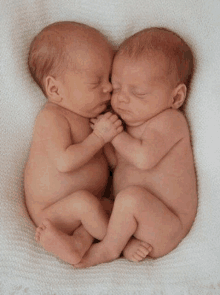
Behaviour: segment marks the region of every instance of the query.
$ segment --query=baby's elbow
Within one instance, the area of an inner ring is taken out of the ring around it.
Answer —
[[[71,171],[70,163],[69,163],[63,159],[61,158],[56,160],[56,165],[55,163],[57,170],[61,173],[66,173]]]
[[[56,167],[58,171],[58,172],[62,173],[66,173],[70,171],[69,170],[67,166],[62,164],[57,164]]]
[[[142,158],[144,157],[137,159],[136,163],[136,167],[141,170],[149,170],[155,167],[155,162],[150,159],[144,158]]]

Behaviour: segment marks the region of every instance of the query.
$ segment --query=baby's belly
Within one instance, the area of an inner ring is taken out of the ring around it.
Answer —
[[[143,172],[131,165],[123,163],[123,164],[117,166],[114,173],[113,180],[113,184],[114,194],[115,196],[122,190],[128,187],[128,186],[137,185],[144,187],[147,189],[152,186],[152,177],[150,177],[150,174],[145,171]]]
[[[158,198],[176,214],[186,216],[186,221],[193,218],[196,212],[197,202],[196,182],[193,164],[188,161],[185,162],[179,161],[179,163],[170,161],[168,166],[166,161],[150,170],[141,170],[136,168],[136,167],[125,162],[119,162],[119,164],[115,170],[113,182],[114,192],[115,197],[122,190],[132,185],[144,187],[149,192]]]
[[[79,169],[70,173],[59,173],[56,168],[49,163],[32,162],[27,165],[25,173],[25,191],[26,203],[30,214],[39,211],[78,190],[87,190],[99,198],[103,194],[107,183],[109,172],[107,162],[104,156],[100,153],[98,154],[90,161],[85,165]]]

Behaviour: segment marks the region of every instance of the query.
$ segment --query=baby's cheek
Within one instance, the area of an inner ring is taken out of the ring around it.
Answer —
[[[116,104],[116,97],[113,93],[111,96],[111,100],[110,100],[112,108],[114,108],[114,107]]]

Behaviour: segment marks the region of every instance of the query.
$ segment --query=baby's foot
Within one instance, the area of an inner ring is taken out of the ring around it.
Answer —
[[[101,242],[100,242],[96,244],[93,244],[85,255],[82,259],[79,264],[74,265],[74,267],[79,268],[84,268],[97,265],[98,264],[109,262],[117,258],[118,257],[113,256],[107,247]]]
[[[146,257],[152,250],[152,246],[151,246],[147,243],[142,241],[135,238],[131,238],[130,240],[123,251],[123,256],[127,259],[131,261],[137,262],[141,261],[146,258]]]
[[[78,264],[85,253],[88,249],[92,242],[91,240],[88,247],[88,241],[83,246],[83,237],[75,235],[70,236],[57,229],[48,219],[45,219],[40,226],[36,229],[35,240],[41,244],[44,248],[46,250],[53,253],[61,259],[71,264]]]

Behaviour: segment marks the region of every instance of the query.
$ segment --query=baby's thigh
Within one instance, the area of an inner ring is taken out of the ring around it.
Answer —
[[[84,214],[90,210],[92,205],[98,206],[99,201],[94,195],[89,192],[84,190],[80,190],[69,195],[61,199],[55,203],[44,209],[41,213],[38,219],[39,220],[38,225],[46,218],[50,220],[57,228],[68,234],[74,233],[72,232],[81,225],[81,220]]]
[[[134,216],[137,222],[137,228],[134,234],[135,237],[148,243],[154,248],[150,256],[155,257],[163,256],[169,252],[178,245],[182,237],[183,229],[179,218],[167,207],[165,203],[145,189],[145,188],[137,186],[128,187],[127,194],[131,196],[128,197],[130,204],[133,208],[134,212]]]

